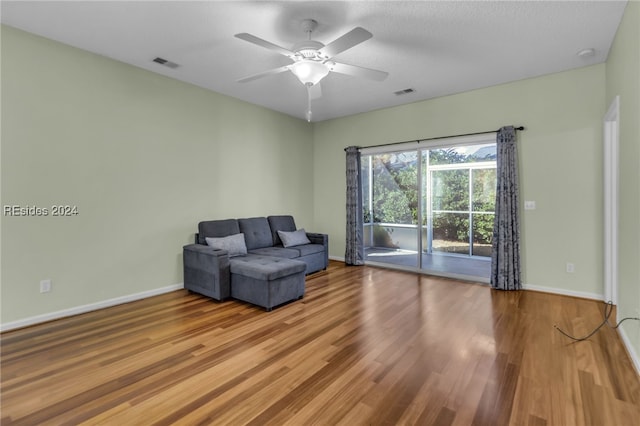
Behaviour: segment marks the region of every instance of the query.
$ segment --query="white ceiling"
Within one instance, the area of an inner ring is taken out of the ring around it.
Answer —
[[[237,83],[236,79],[291,63],[288,58],[234,37],[236,33],[247,32],[286,48],[307,37],[300,27],[302,19],[313,18],[319,23],[312,37],[326,44],[358,25],[373,33],[372,38],[338,55],[336,61],[386,71],[390,75],[384,82],[378,82],[332,73],[322,81],[323,97],[312,102],[313,122],[475,89],[604,62],[623,14],[626,1],[500,1],[335,1],[331,2],[159,1],[124,2],[102,1],[50,1],[40,2],[2,0],[1,9],[2,23],[189,83],[304,119],[307,105],[307,90],[289,71],[246,83]],[[181,65],[176,69],[169,69],[151,61],[156,57],[161,57]],[[575,55],[583,48],[595,48],[595,55],[585,58]],[[414,89],[415,93],[399,96],[393,93],[408,88]]]

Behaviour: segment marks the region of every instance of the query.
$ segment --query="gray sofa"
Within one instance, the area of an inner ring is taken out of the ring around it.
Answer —
[[[269,311],[275,306],[303,297],[305,289],[304,282],[305,275],[326,269],[328,265],[328,238],[327,234],[306,233],[307,243],[285,247],[278,232],[293,233],[297,230],[293,216],[270,216],[241,219],[233,219],[204,221],[199,223],[195,244],[183,246],[184,276],[184,285],[186,289],[219,300],[224,300],[230,297],[252,303],[263,307]],[[235,246],[216,246],[221,241],[234,240],[234,244],[243,239],[237,234],[244,234],[244,245],[239,248]],[[214,247],[207,245],[207,238],[209,238]]]

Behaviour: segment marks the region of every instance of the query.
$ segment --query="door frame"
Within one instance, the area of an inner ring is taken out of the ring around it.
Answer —
[[[604,182],[604,292],[605,302],[610,302],[617,306],[618,298],[618,185],[619,161],[619,139],[620,97],[616,95],[603,119],[603,124],[604,168],[603,172]]]

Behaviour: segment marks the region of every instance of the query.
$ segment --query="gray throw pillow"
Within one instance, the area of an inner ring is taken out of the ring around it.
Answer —
[[[247,254],[247,249],[243,233],[241,233],[219,238],[207,237],[205,238],[207,245],[214,248],[227,251],[230,258],[231,257],[238,256]]]
[[[307,238],[305,229],[300,229],[295,231],[290,232],[282,231],[277,231],[280,238],[282,242],[284,247],[289,247],[307,244],[311,243],[309,239]]]

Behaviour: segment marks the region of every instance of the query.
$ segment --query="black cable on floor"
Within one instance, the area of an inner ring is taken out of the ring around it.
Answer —
[[[567,337],[575,341],[582,341],[586,340],[592,336],[601,328],[606,324],[611,328],[616,329],[626,320],[636,320],[640,321],[640,318],[632,317],[628,317],[621,319],[614,327],[609,323],[609,319],[611,315],[613,310],[613,306],[612,301],[608,301],[605,305],[604,314],[604,319],[602,323],[595,328],[592,332],[585,336],[580,338],[571,335],[561,329],[556,325],[554,325],[554,328]]]

